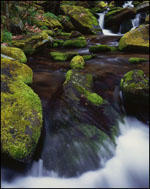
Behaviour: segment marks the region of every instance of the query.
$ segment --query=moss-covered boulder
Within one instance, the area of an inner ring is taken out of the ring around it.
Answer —
[[[21,49],[13,47],[3,46],[1,46],[1,53],[5,55],[13,58],[17,60],[22,63],[26,63],[27,59],[24,53]]]
[[[14,17],[10,18],[10,29],[11,33],[16,34],[22,34],[22,33],[24,30],[24,25],[22,19],[18,16],[12,16]]]
[[[9,60],[11,59],[2,58],[1,81],[1,150],[2,154],[5,154],[15,160],[21,161],[25,162],[31,159],[36,147],[41,133],[42,121],[42,113],[41,102],[37,94],[35,94],[33,90],[26,84],[32,83],[32,70],[26,65],[22,64],[17,61]]]
[[[63,27],[61,23],[59,21],[57,17],[53,14],[49,12],[45,13],[43,15],[41,14],[36,15],[34,19],[34,24],[39,27],[45,27],[45,26],[49,28],[50,29],[56,30],[61,29],[63,29]]]
[[[142,70],[133,70],[131,71],[126,73],[122,79],[121,78],[120,86],[123,93],[123,95],[126,101],[129,103],[141,105],[148,105],[149,97],[149,81],[148,79]]]
[[[33,34],[26,35],[24,38],[16,40],[12,40],[12,45],[19,48],[23,50],[25,54],[32,54],[40,50],[44,47],[46,46],[50,46],[52,44],[53,38],[47,34],[47,31],[43,30],[42,32]]]
[[[50,54],[53,60],[58,61],[66,61],[71,60],[74,56],[78,55],[78,52],[74,52],[70,51],[72,52],[68,51],[70,52],[63,52],[65,53],[61,52],[50,52]]]
[[[60,8],[64,13],[64,14],[69,16],[72,23],[75,26],[76,30],[77,30],[84,34],[94,34],[101,31],[97,20],[95,16],[87,9],[81,6],[74,6],[61,4]]]
[[[83,57],[79,55],[78,55],[74,57],[73,58],[70,63],[71,68],[74,69],[83,69],[85,64]]]
[[[105,18],[104,22],[105,28],[110,29],[114,32],[116,33],[119,32],[120,25],[125,21],[129,19],[133,19],[135,17],[136,13],[135,9],[131,8],[124,8],[118,7],[109,11],[108,12],[105,16]]]
[[[137,28],[130,31],[123,35],[124,36],[120,39],[119,44],[119,49],[123,51],[132,52],[148,53],[149,51],[149,26],[148,24],[146,25],[141,25]]]
[[[106,52],[113,51],[117,51],[117,48],[112,46],[106,45],[92,45],[94,46],[90,46],[89,51],[92,52],[96,53],[101,52]]]
[[[91,59],[96,57],[96,55],[94,54],[89,54],[85,55],[82,55],[82,56],[85,62],[86,61],[87,61]]]
[[[99,164],[101,165],[104,153],[109,159],[112,155],[112,151],[111,150],[115,143],[114,138],[117,134],[117,126],[116,119],[117,115],[115,110],[99,95],[93,91],[93,78],[91,74],[83,74],[81,70],[74,69],[70,70],[66,73],[66,79],[64,83],[62,93],[59,99],[54,99],[55,103],[53,103],[52,107],[52,121],[51,127],[53,131],[46,139],[48,144],[43,148],[42,158],[44,163],[43,166],[49,170],[53,169],[55,171],[60,175],[71,176],[76,176],[90,169],[95,170]],[[59,158],[56,154],[62,154]],[[55,159],[54,163],[50,163],[54,160]],[[65,163],[65,169],[63,168]],[[65,151],[65,153],[61,153]]]
[[[82,48],[86,46],[87,45],[85,37],[78,37],[78,38],[66,40],[63,45],[64,47],[71,48]]]
[[[59,15],[59,17],[58,18],[64,29],[64,31],[70,32],[71,31],[75,29],[74,25],[72,24],[69,17],[64,15]]]
[[[131,59],[130,57],[128,61],[131,63],[138,63],[145,62],[149,61],[145,58],[131,57]]]

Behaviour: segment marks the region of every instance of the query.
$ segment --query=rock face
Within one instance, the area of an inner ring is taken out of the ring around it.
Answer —
[[[55,100],[51,105],[52,110],[51,115],[51,124],[47,126],[49,129],[49,135],[46,139],[46,144],[51,144],[53,145],[46,146],[43,150],[42,156],[45,169],[57,171],[59,175],[71,176],[75,176],[88,170],[94,170],[99,163],[102,159],[104,153],[109,159],[111,157],[112,153],[109,146],[114,146],[113,138],[117,133],[117,127],[116,118],[118,114],[116,112],[101,96],[93,92],[92,88],[93,84],[93,78],[91,74],[83,74],[80,70],[74,69],[76,70],[69,70],[66,74],[66,79],[63,85],[63,91],[59,99]],[[101,152],[104,150],[102,154]]]
[[[133,52],[138,52],[142,53],[140,52],[148,53],[149,51],[149,25],[140,25],[138,28],[134,29],[133,30],[128,32],[120,39],[119,44],[119,49],[124,51]]]
[[[11,60],[6,58],[2,58],[1,77],[1,150],[3,154],[5,154],[13,159],[20,161],[26,162],[26,161],[30,160],[34,152],[39,139],[41,133],[42,121],[42,112],[41,103],[39,97],[34,92],[27,84],[30,84],[32,81],[32,75],[33,75],[32,71],[28,66],[17,61]]]
[[[52,37],[47,34],[47,30],[43,30],[42,32],[34,34],[30,34],[25,37],[25,38],[18,40],[12,40],[12,45],[19,48],[23,50],[25,54],[34,54],[32,53],[36,52],[42,48],[46,46],[50,46],[52,42]]]
[[[129,19],[133,19],[135,17],[136,13],[136,11],[134,9],[130,8],[119,8],[121,7],[118,8],[114,10],[109,11],[105,16],[105,28],[110,29],[114,32],[116,33],[119,32],[120,25],[125,21]]]
[[[1,52],[2,54],[13,58],[17,60],[22,63],[26,63],[27,59],[24,53],[21,49],[13,47],[3,46],[1,46]]]
[[[81,6],[74,6],[66,5],[62,5],[60,6],[61,10],[65,13],[64,14],[69,16],[73,25],[75,26],[76,30],[80,31],[81,33],[88,34],[94,34],[98,32],[100,32],[100,30],[98,22],[95,16],[87,9]]]

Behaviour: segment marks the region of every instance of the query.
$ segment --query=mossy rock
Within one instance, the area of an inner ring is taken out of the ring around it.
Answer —
[[[39,27],[41,27],[45,26],[49,28],[50,29],[54,29],[55,30],[59,29],[63,29],[63,27],[61,23],[60,24],[59,20],[53,17],[47,17],[49,18],[44,18],[44,20],[42,20],[42,21],[35,18],[34,19],[34,24]]]
[[[2,58],[1,79],[1,149],[2,153],[7,155],[13,159],[25,162],[31,160],[33,154],[37,145],[41,133],[42,121],[42,109],[41,102],[38,96],[27,84],[30,84],[32,81],[33,72],[28,66],[17,61],[11,60],[6,58]]]
[[[74,48],[82,48],[86,46],[87,45],[86,40],[84,37],[78,37],[78,38],[66,40],[63,45],[64,47],[71,48],[69,47]]]
[[[23,50],[25,54],[32,54],[40,50],[44,47],[46,46],[50,46],[52,44],[53,38],[47,34],[47,31],[43,30],[42,32],[34,34],[30,34],[26,36],[22,39],[18,40],[12,40],[12,45],[19,48]]]
[[[96,3],[96,6],[103,9],[107,7],[109,5],[103,1],[100,1]]]
[[[113,51],[117,51],[117,48],[112,46],[104,45],[94,45],[90,47],[89,50],[91,52],[104,52]]]
[[[131,63],[138,63],[145,62],[149,61],[145,58],[131,57],[131,59],[130,57],[128,61]]]
[[[13,47],[3,46],[1,46],[1,53],[5,55],[13,58],[17,60],[22,63],[26,63],[27,61],[27,59],[24,53],[21,49]]]
[[[62,25],[64,29],[64,31],[69,31],[69,32],[75,29],[74,25],[71,23],[70,19],[68,19],[68,16],[63,15],[59,15],[59,17],[58,17],[60,22]]]
[[[96,57],[96,55],[94,54],[88,54],[86,55],[82,55],[85,62],[86,61],[87,61],[91,59]]]
[[[66,53],[60,52],[50,52],[50,54],[53,60],[58,61],[63,61],[61,62],[71,60],[71,58],[72,58],[77,55],[78,55],[78,52],[64,52]]]
[[[7,58],[1,58],[1,73],[5,79],[10,80],[20,80],[25,83],[27,84],[31,84],[32,82],[33,73],[31,69],[31,68],[24,64],[22,64],[16,60],[12,60]]]
[[[130,31],[123,35],[124,36],[120,39],[119,44],[119,49],[122,51],[132,52],[147,53],[149,52],[149,25],[140,25],[139,27]]]
[[[74,69],[83,69],[85,64],[83,57],[79,55],[75,56],[74,56],[70,63],[71,68]]]
[[[132,8],[125,8],[117,7],[113,9],[107,12],[109,13],[106,13],[104,23],[104,27],[111,30],[116,33],[119,32],[120,26],[122,23],[126,21],[134,18],[136,14],[136,10]]]
[[[64,86],[68,85],[71,81],[71,83],[77,91],[87,99],[88,102],[92,104],[98,106],[102,105],[104,101],[102,97],[101,97],[97,94],[92,92],[93,78],[91,74],[89,74],[83,75],[78,72],[73,70],[69,70],[66,74],[66,81],[64,82]]]
[[[2,153],[6,154],[12,158],[16,160],[23,161],[25,161],[29,160],[32,156],[36,147],[39,138],[41,133],[42,121],[42,114],[41,103],[39,97],[34,93],[32,89],[23,82],[19,80],[15,82],[7,82],[7,88],[8,86],[10,92],[2,92],[1,95],[1,139]]]
[[[142,105],[140,104],[146,105],[148,104],[149,98],[149,81],[148,79],[142,70],[134,70],[127,72],[121,80],[120,85],[122,91],[125,99],[128,103],[137,104]]]
[[[60,8],[64,13],[64,14],[69,16],[73,25],[75,26],[76,30],[77,30],[84,34],[95,34],[101,31],[101,30],[99,26],[98,22],[96,18],[90,11],[90,10],[85,8],[81,6],[62,5],[61,4]]]

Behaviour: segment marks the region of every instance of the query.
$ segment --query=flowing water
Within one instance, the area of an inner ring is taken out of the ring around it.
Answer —
[[[2,187],[5,188],[58,188],[56,187],[63,188],[121,188],[119,187],[126,188],[148,188],[149,184],[149,132],[148,126],[134,118],[128,117],[124,117],[124,123],[120,122],[119,124],[120,130],[120,136],[116,139],[117,145],[115,150],[115,154],[113,158],[106,162],[104,164],[103,168],[99,169],[95,171],[89,171],[85,173],[78,177],[70,178],[63,178],[58,177],[57,173],[49,172],[49,176],[42,176],[42,171],[44,171],[42,165],[43,163],[41,159],[36,163],[34,163],[32,167],[27,176],[19,177],[11,182],[2,181]]]
[[[65,79],[65,74],[69,68],[69,62],[54,62],[49,55],[49,49],[43,49],[43,51],[32,56],[28,57],[28,65],[32,68],[34,73],[33,82],[31,86],[41,99],[44,113],[44,132],[42,140],[45,141],[40,146],[40,152],[31,164],[31,165],[24,168],[18,165],[4,166],[2,163],[2,188],[117,188],[121,187],[134,188],[147,188],[149,185],[149,130],[147,118],[140,119],[145,122],[140,121],[134,117],[129,117],[128,114],[124,113],[124,117],[122,121],[118,120],[120,133],[118,137],[116,137],[116,148],[109,143],[108,145],[111,152],[112,156],[108,158],[104,148],[102,157],[102,152],[98,154],[101,156],[101,163],[97,164],[97,168],[91,169],[84,157],[84,150],[78,146],[78,151],[81,156],[81,163],[85,162],[87,169],[76,176],[67,177],[59,174],[57,171],[47,170],[44,165],[44,157],[41,155],[45,145],[50,146],[46,139],[48,132],[47,127],[50,123],[49,114],[52,108],[51,103],[60,98],[61,95],[62,85]],[[120,101],[121,97],[120,98],[119,84],[122,77],[126,72],[132,69],[142,69],[146,75],[149,75],[149,65],[148,61],[137,65],[128,63],[128,58],[133,57],[138,57],[149,58],[147,54],[143,54],[118,52],[113,53],[108,52],[106,53],[97,53],[95,58],[87,61],[83,73],[93,73],[94,79],[95,91],[110,102],[121,115],[125,110]],[[87,48],[77,49],[69,49],[69,51],[77,51],[81,54],[89,54],[88,48],[92,45],[97,44],[105,44],[115,46],[117,46],[121,36],[117,35],[110,36],[110,35],[94,35],[86,36],[88,43]],[[61,153],[53,158],[54,164],[60,159]],[[100,26],[103,27],[103,15],[100,21]],[[52,50],[66,51],[66,49],[54,49]],[[89,159],[91,163],[96,160],[93,158]],[[64,167],[66,172],[68,172],[64,162]],[[68,137],[65,132],[64,138]],[[63,136],[59,135],[58,138]]]

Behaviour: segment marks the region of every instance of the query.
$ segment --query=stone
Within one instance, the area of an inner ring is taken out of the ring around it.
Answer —
[[[132,30],[123,35],[124,36],[120,39],[119,44],[119,49],[122,51],[133,52],[148,53],[149,51],[149,25],[140,25],[139,27]]]
[[[83,57],[79,55],[75,56],[74,56],[71,61],[70,64],[71,68],[74,69],[83,69],[85,64]]]

